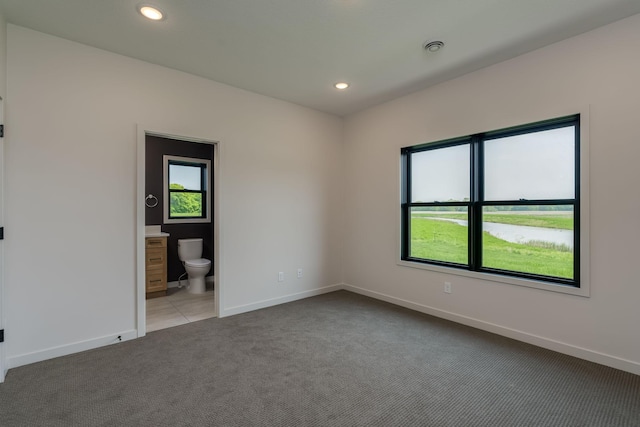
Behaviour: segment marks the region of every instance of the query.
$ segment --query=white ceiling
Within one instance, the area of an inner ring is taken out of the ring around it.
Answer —
[[[194,74],[233,86],[338,115],[345,115],[515,56],[640,12],[640,1],[636,0],[0,0],[0,8],[8,22],[146,61]],[[166,13],[167,19],[160,22],[148,21],[136,12],[135,6],[141,3],[156,5]],[[426,40],[443,40],[446,46],[438,53],[428,53],[421,47]],[[352,87],[339,93],[332,85],[339,81],[348,81]]]

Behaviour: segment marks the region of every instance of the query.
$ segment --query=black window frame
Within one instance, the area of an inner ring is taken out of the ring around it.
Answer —
[[[207,185],[208,177],[207,164],[205,163],[167,159],[167,190],[168,194],[167,201],[167,214],[169,220],[207,219]],[[201,194],[201,201],[202,211],[200,216],[173,216],[171,212],[171,195],[174,193],[192,193]],[[171,189],[171,165],[195,167],[200,168],[200,186],[201,190],[177,189]]]
[[[401,148],[401,260],[420,263],[454,268],[483,273],[489,273],[518,278],[529,279],[580,288],[580,211],[581,207],[580,178],[580,114],[567,116],[451,139]],[[482,216],[484,206],[504,206],[549,205],[571,205],[573,209],[573,279],[485,267],[482,264]],[[510,200],[484,201],[484,143],[490,140],[561,128],[575,126],[574,175],[574,198],[570,199]],[[470,146],[469,168],[470,172],[470,200],[459,202],[412,202],[412,165],[411,158],[412,154],[467,144]],[[419,258],[410,256],[411,238],[411,212],[413,207],[444,207],[466,207],[468,214],[468,263],[464,264]]]

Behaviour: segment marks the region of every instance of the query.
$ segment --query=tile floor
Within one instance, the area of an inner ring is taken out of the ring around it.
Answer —
[[[215,317],[214,295],[213,290],[209,289],[203,294],[191,294],[184,288],[169,288],[167,296],[156,298],[146,300],[146,332],[150,332],[209,318]]]

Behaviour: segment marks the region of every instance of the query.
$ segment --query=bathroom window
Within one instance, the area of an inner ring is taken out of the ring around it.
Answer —
[[[164,223],[210,222],[210,195],[208,190],[209,182],[210,160],[200,159],[164,155]]]

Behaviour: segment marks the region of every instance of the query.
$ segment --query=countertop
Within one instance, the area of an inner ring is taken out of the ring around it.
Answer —
[[[151,232],[145,234],[145,238],[162,237],[167,237],[171,234],[164,232]]]
[[[149,225],[145,226],[145,238],[164,237],[168,237],[170,233],[162,232],[161,229],[161,225]]]

